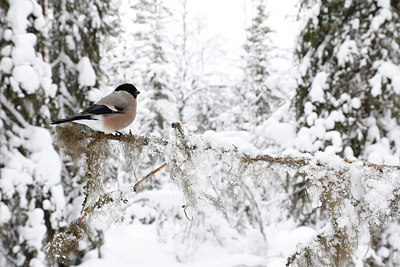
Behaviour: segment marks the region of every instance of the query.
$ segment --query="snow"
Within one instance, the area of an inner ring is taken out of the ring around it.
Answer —
[[[391,153],[390,145],[388,141],[383,140],[379,143],[370,145],[367,149],[366,147],[365,153],[367,156],[367,160],[372,163],[380,164],[397,165],[399,164],[399,158]]]
[[[33,10],[33,6],[31,1],[27,0],[12,0],[14,1],[9,1],[10,6],[7,12],[7,19],[11,25],[11,26],[13,30],[16,34],[20,33],[24,33],[29,24],[28,17],[32,12]]]
[[[314,238],[316,234],[315,230],[309,227],[303,226],[299,226],[301,227],[296,228],[290,232],[289,236],[290,237],[286,240],[290,242],[290,244],[287,244],[287,251],[293,253],[295,252],[296,247],[300,244],[306,244],[311,241],[310,240]]]
[[[39,31],[45,26],[46,22],[43,16],[39,16],[41,17],[36,18],[34,22],[34,28]]]
[[[259,151],[259,150],[249,143],[240,138],[236,132],[233,137],[229,132],[223,133],[217,133],[213,131],[205,131],[202,137],[205,141],[211,144],[211,146],[224,150],[231,150],[235,148],[237,148],[241,151],[242,151],[251,155],[256,155]]]
[[[14,65],[32,64],[35,63],[36,55],[34,47],[36,43],[37,39],[35,35],[31,33],[25,33],[23,34],[17,34],[12,37],[12,40],[15,45],[15,46],[12,51],[12,57]]]
[[[354,97],[353,99],[352,97],[351,104],[352,108],[357,109],[359,109],[361,106],[361,102],[360,98],[356,97]]]
[[[68,49],[71,50],[75,50],[76,46],[72,36],[71,35],[67,35],[65,38],[67,45]]]
[[[316,102],[323,103],[325,102],[324,89],[328,88],[327,87],[327,80],[328,76],[326,72],[319,72],[315,77],[312,84],[311,89],[309,93],[310,98],[312,102]]]
[[[11,213],[9,209],[4,203],[0,202],[0,225],[7,223],[8,223],[11,218]]]
[[[3,168],[2,171],[2,179],[0,179],[0,188],[2,189],[3,195],[2,194],[3,199],[10,199],[14,196],[13,195],[17,189],[17,186],[21,184],[21,182],[28,182],[28,183],[32,181],[32,177],[25,173],[25,172],[21,173],[12,169],[7,168]]]
[[[42,246],[42,241],[44,237],[47,230],[45,225],[44,224],[44,213],[42,209],[36,208],[28,213],[28,218],[27,225],[21,229],[21,234],[23,238],[27,241],[28,245],[40,251],[40,250]]]
[[[360,21],[358,18],[354,18],[356,19],[353,19],[351,25],[352,23],[352,28],[356,30],[357,30],[359,29]]]
[[[384,21],[390,21],[392,18],[392,14],[389,8],[390,7],[390,3],[389,5],[386,4],[387,0],[383,1],[382,0],[377,2],[382,5],[382,8],[378,10],[378,15],[374,16],[373,20],[372,18],[370,29],[374,31],[378,31],[381,26],[386,22]]]
[[[183,266],[194,267],[207,265],[212,266],[228,267],[239,264],[244,264],[259,265],[264,263],[263,259],[254,255],[244,254],[229,254],[229,246],[224,248],[209,244],[201,247],[193,256],[193,261],[185,262],[180,262],[175,253],[175,248],[170,244],[163,244],[159,242],[155,228],[150,225],[143,225],[137,222],[124,227],[116,226],[112,227],[106,234],[105,239],[105,244],[101,250],[103,258],[98,260],[95,255],[88,255],[83,264],[79,265],[83,267],[102,266],[106,266],[115,265],[123,267],[132,265],[132,262],[139,266]],[[153,256],[156,252],[157,256]]]
[[[140,266],[186,266],[190,267],[205,266],[219,266],[224,267],[237,266],[242,264],[253,266],[264,265],[266,262],[265,258],[245,252],[233,253],[234,249],[233,244],[228,243],[223,246],[217,246],[211,242],[207,242],[200,246],[191,256],[188,260],[184,261],[180,260],[176,255],[180,249],[186,249],[183,247],[175,246],[171,239],[165,243],[160,242],[156,229],[151,225],[143,225],[137,221],[127,225],[116,225],[111,227],[105,234],[105,243],[101,250],[102,259],[98,259],[96,250],[86,255],[84,261],[80,266],[84,267],[99,266],[108,266],[111,264],[119,266],[131,266],[132,262]],[[299,244],[305,244],[316,235],[316,231],[311,227],[304,227],[292,228],[272,229],[267,231],[270,233],[270,241],[271,255],[267,260],[271,265],[267,266],[285,266],[287,257],[291,255]],[[157,252],[157,257],[153,257],[155,252]],[[243,246],[241,250],[246,249]]]
[[[342,141],[341,134],[337,131],[327,131],[325,137],[326,140],[330,140],[332,144],[332,146],[334,150],[334,154],[336,154],[342,151]]]
[[[386,8],[390,8],[390,0],[377,0],[377,4],[379,7]]]
[[[11,51],[12,49],[11,45],[8,45],[4,46],[1,50],[1,55],[5,57],[9,57],[11,55]]]
[[[7,74],[11,74],[13,66],[13,63],[11,58],[9,57],[2,57],[1,61],[0,62],[0,70],[5,73]]]
[[[393,196],[394,184],[389,181],[379,181],[371,179],[367,182],[366,186],[369,192],[365,195],[365,200],[368,204],[369,209],[376,211],[377,215],[381,216],[386,215],[390,212],[389,206],[393,200]],[[373,190],[370,189],[373,188]]]
[[[284,148],[292,148],[294,144],[296,137],[296,126],[293,124],[284,122],[280,122],[272,117],[267,120],[261,125],[256,128],[255,133],[259,135],[263,135],[263,136],[272,140],[276,143],[280,145]]]
[[[328,165],[331,168],[338,171],[345,168],[345,163],[343,159],[336,155],[332,155],[331,153],[324,152],[318,151],[320,152],[316,152],[314,156],[314,160],[317,162]]]
[[[33,126],[26,129],[24,134],[26,139],[27,139],[26,146],[30,151],[32,153],[30,158],[35,165],[36,175],[36,179],[38,182],[42,182],[49,186],[52,186],[60,182],[61,166],[61,162],[59,158],[58,154],[54,149],[52,142],[52,138],[49,131],[40,127],[33,127]],[[48,168],[48,166],[52,166],[52,168]]]
[[[3,36],[4,40],[6,41],[10,41],[13,35],[13,31],[10,29],[6,29],[5,31],[4,29]]]
[[[380,247],[378,251],[377,252],[378,255],[384,258],[387,258],[390,254],[389,248],[388,250],[386,247]]]
[[[351,174],[351,192],[354,198],[359,201],[361,200],[365,193],[365,191],[363,188],[361,173],[354,168],[353,168],[350,170]]]
[[[396,94],[400,94],[400,66],[396,65],[391,62],[378,61],[373,64],[374,68],[377,68],[378,72],[379,73],[381,77],[386,77],[390,79],[393,90]],[[372,85],[374,90],[375,86],[378,86],[377,83],[380,82],[379,76],[375,75],[373,79],[369,80]],[[373,95],[376,96],[376,93]]]
[[[376,97],[382,94],[382,88],[381,90],[382,83],[381,85],[382,77],[378,72],[376,75],[372,77],[369,81],[370,86],[371,84],[372,90],[371,88],[371,93],[373,97]]]
[[[87,86],[94,86],[96,83],[96,75],[88,57],[84,56],[80,60],[77,66],[79,73],[78,81],[80,86],[80,87]]]
[[[15,66],[12,72],[13,77],[21,86],[28,94],[33,94],[38,89],[40,85],[40,81],[38,76],[36,72],[31,66],[27,65],[18,65],[20,66]]]
[[[349,40],[347,39],[344,43],[343,42],[339,48],[339,50],[337,53],[337,58],[339,66],[340,66],[344,67],[347,62],[351,63],[349,64],[353,63],[352,53],[353,54],[357,55],[359,54],[356,42],[353,40]]]

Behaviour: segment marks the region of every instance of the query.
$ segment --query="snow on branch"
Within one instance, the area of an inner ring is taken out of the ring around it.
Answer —
[[[253,180],[270,178],[269,172],[272,170],[281,172],[296,169],[306,178],[306,190],[312,202],[313,208],[327,207],[329,222],[310,244],[306,244],[288,259],[287,266],[345,266],[361,239],[369,239],[375,229],[385,223],[398,219],[400,214],[399,208],[400,200],[400,166],[387,166],[358,161],[347,161],[339,157],[320,152],[313,155],[289,151],[284,152],[281,156],[274,156],[256,153],[251,149],[240,149],[214,133],[206,133],[201,136],[196,136],[183,130],[180,124],[175,124],[175,133],[172,137],[174,146],[169,150],[170,162],[171,179],[179,179],[179,184],[186,194],[190,204],[195,206],[201,198],[205,196],[206,188],[211,184],[200,179],[215,179],[214,175],[223,169],[230,172],[226,179],[245,179],[250,176]],[[207,185],[198,189],[200,184]]]
[[[212,205],[225,216],[229,202],[221,199],[220,192],[239,185],[245,181],[250,181],[256,186],[275,175],[294,171],[303,176],[306,182],[306,191],[314,208],[327,211],[329,221],[310,243],[302,245],[287,261],[287,266],[345,266],[357,248],[359,241],[370,238],[375,228],[400,217],[400,167],[380,165],[358,161],[347,161],[339,157],[321,152],[311,155],[287,150],[279,156],[275,156],[263,154],[253,146],[242,141],[230,139],[212,131],[208,131],[201,135],[193,134],[179,123],[174,123],[168,140],[147,136],[126,135],[122,136],[107,135],[100,133],[87,134],[79,132],[72,127],[57,128],[56,143],[74,158],[85,157],[86,169],[85,173],[86,183],[84,187],[85,199],[82,212],[88,214],[70,224],[74,227],[81,229],[72,237],[79,240],[84,232],[90,237],[90,217],[105,207],[115,211],[114,205],[123,205],[125,200],[135,193],[132,185],[125,190],[106,192],[103,185],[101,173],[102,164],[107,156],[107,150],[111,141],[121,143],[123,153],[130,156],[126,159],[138,158],[141,153],[147,154],[162,158],[169,170],[170,178],[183,192],[186,200],[184,208],[195,208],[204,203]],[[55,249],[63,243],[58,241],[68,230],[57,236],[48,246],[48,251],[58,258],[69,253]],[[263,225],[259,223],[260,231],[263,232]],[[71,240],[71,237],[63,239]]]

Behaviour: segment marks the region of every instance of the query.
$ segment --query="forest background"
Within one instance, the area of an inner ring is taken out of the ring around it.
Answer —
[[[400,262],[400,169],[399,95],[400,91],[400,3],[392,0],[295,0],[277,1],[111,0],[0,0],[0,266],[133,266],[398,266]],[[106,136],[77,125],[56,128],[50,126],[51,120],[73,114],[125,82],[133,83],[139,90],[137,118],[121,138]],[[133,189],[136,182],[159,167],[163,168]]]

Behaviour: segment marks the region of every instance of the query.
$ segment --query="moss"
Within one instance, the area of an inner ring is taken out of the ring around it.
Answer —
[[[351,254],[353,250],[351,245],[347,237],[337,232],[332,236],[328,236],[320,234],[315,239],[312,245],[305,246],[290,257],[287,260],[286,266],[305,266],[309,267],[318,266],[334,267],[348,266],[351,259]]]
[[[55,138],[54,142],[56,146],[62,149],[66,154],[70,156],[75,163],[85,155],[86,147],[89,141],[85,133],[77,130],[77,128],[71,125],[67,125],[63,126],[56,126]]]
[[[72,264],[76,264],[78,259],[83,256],[85,252],[93,248],[97,245],[100,240],[94,238],[94,234],[91,230],[88,224],[83,221],[77,220],[72,222],[66,230],[56,235],[51,242],[46,245],[46,252],[55,259],[59,262],[68,265]],[[82,240],[87,241],[88,246],[83,250],[81,245]]]
[[[140,155],[142,154],[144,147],[149,145],[149,140],[146,138],[141,136],[137,136],[130,134],[129,135],[123,136],[121,138],[119,144],[118,142],[119,148],[120,152],[121,151],[123,159],[123,163],[124,168],[128,171],[132,171],[134,166],[134,163],[139,161]]]
[[[122,163],[130,168],[144,156],[150,153],[157,155],[163,152],[167,143],[165,140],[156,137],[140,136],[131,134],[125,135],[115,135],[98,132],[89,133],[84,131],[77,125],[68,124],[61,126],[57,126],[55,130],[55,145],[61,149],[65,154],[69,155],[77,166],[81,165],[83,169],[83,174],[82,181],[85,183],[83,187],[85,198],[82,204],[81,219],[73,221],[65,231],[55,236],[51,242],[47,245],[47,252],[54,258],[62,263],[69,264],[76,263],[90,247],[95,247],[98,242],[94,239],[98,237],[95,231],[91,229],[90,221],[93,216],[92,215],[106,205],[117,201],[106,192],[105,193],[104,184],[105,179],[116,179],[108,172],[109,168],[110,157],[120,161],[122,156]],[[84,240],[88,240],[89,248],[85,248],[84,251],[78,248],[79,243]],[[118,199],[125,203],[126,199]],[[116,141],[118,146],[113,146]],[[116,150],[112,148],[119,148]]]

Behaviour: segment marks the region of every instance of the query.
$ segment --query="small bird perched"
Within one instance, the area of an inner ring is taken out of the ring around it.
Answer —
[[[140,93],[134,85],[126,83],[119,86],[110,94],[102,98],[96,103],[74,116],[53,121],[52,124],[59,124],[67,122],[72,122],[84,124],[95,130],[107,133],[118,132],[118,131],[127,127],[135,120],[137,104],[136,99]]]

